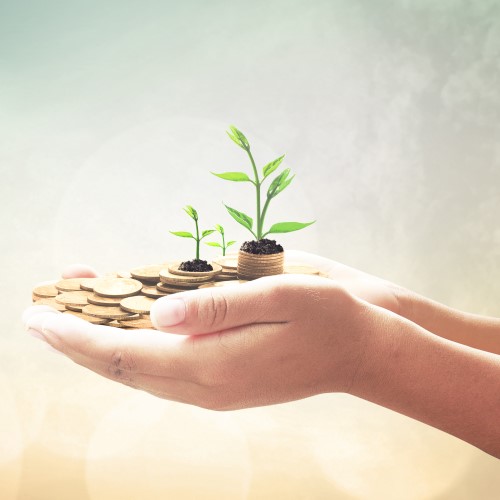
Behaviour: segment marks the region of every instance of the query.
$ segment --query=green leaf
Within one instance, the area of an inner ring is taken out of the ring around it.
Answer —
[[[248,176],[246,173],[240,172],[232,172],[218,173],[210,172],[214,175],[225,180],[227,180],[237,182],[253,182]]]
[[[222,248],[222,247],[219,243],[215,242],[206,242],[205,244],[213,247],[217,247]]]
[[[215,228],[220,234],[224,234],[224,229],[221,225],[217,224],[215,224]]]
[[[230,125],[230,131],[227,132],[229,136],[237,145],[246,150],[250,150],[250,146],[248,141],[244,134],[233,125]]]
[[[236,243],[236,241],[230,241],[226,244],[226,248]]]
[[[274,160],[263,167],[263,173],[264,179],[276,170],[282,162],[285,156],[286,155],[282,155],[282,156]]]
[[[196,220],[198,219],[198,214],[196,210],[191,206],[187,205],[187,206],[182,209],[193,219]]]
[[[229,213],[233,218],[234,219],[243,226],[252,231],[253,223],[253,219],[244,213],[225,205],[225,206]]]
[[[273,197],[277,196],[279,194],[291,183],[295,176],[294,174],[293,176],[280,183],[274,193]]]
[[[273,224],[269,230],[266,234],[273,233],[286,233],[296,231],[304,228],[314,223],[315,221],[306,223],[294,222],[284,222]]]
[[[211,229],[209,230],[204,230],[202,233],[201,239],[202,239],[211,234],[215,232],[215,230]]]
[[[230,125],[229,127],[234,136],[237,137],[242,144],[249,149],[250,149],[250,144],[245,136],[242,131],[237,129],[234,125]]]
[[[277,194],[276,191],[278,190],[279,186],[285,182],[286,182],[287,178],[290,173],[290,169],[288,168],[284,170],[272,181],[268,189],[267,197],[273,198]]]
[[[189,232],[185,232],[181,231],[177,232],[170,231],[171,234],[181,237],[187,238],[191,238],[195,239],[193,235]]]

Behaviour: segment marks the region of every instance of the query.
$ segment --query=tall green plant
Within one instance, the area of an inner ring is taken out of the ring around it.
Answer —
[[[259,176],[259,172],[252,154],[249,142],[243,133],[234,126],[231,125],[227,134],[233,142],[245,151],[251,163],[253,175],[253,179],[243,172],[237,172],[211,173],[214,175],[225,180],[236,182],[248,182],[254,185],[256,197],[256,222],[254,230],[254,220],[247,214],[225,205],[227,210],[234,220],[250,231],[256,240],[261,240],[269,234],[286,233],[302,229],[314,223],[315,221],[305,223],[297,222],[282,222],[274,224],[265,232],[264,223],[271,200],[275,198],[289,186],[295,175],[290,176],[290,169],[286,168],[272,180],[267,190],[266,198],[263,204],[262,188],[265,180],[278,169],[284,159],[285,154],[267,164],[263,167],[261,176]]]
[[[199,260],[200,256],[200,243],[202,239],[216,231],[212,229],[210,230],[204,230],[200,236],[198,221],[199,219],[197,211],[193,207],[188,205],[182,209],[187,213],[189,217],[193,219],[195,223],[196,235],[191,234],[193,233],[182,231],[169,231],[173,235],[185,238],[193,238],[196,242],[196,259]]]

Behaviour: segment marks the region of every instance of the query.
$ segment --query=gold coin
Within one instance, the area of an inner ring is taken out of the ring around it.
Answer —
[[[119,318],[119,321],[126,321],[139,319],[143,316],[141,314],[135,313],[130,313],[130,315],[126,317],[122,318]]]
[[[67,310],[62,314],[70,314],[87,321],[93,324],[97,324],[101,325],[106,324],[110,321],[109,320],[104,318],[100,318],[93,316],[88,315],[83,313],[69,310]]]
[[[235,286],[243,284],[248,282],[248,280],[233,280],[231,281],[226,281],[214,282],[202,285],[201,284],[198,288],[202,289],[205,288],[220,287]]]
[[[197,288],[198,284],[193,285],[188,287],[180,287],[171,285],[164,283],[158,283],[156,286],[157,289],[162,292],[168,294],[176,293],[190,290],[195,289]]]
[[[284,273],[287,274],[299,274],[314,275],[318,275],[320,274],[320,270],[311,266],[303,265],[285,265],[284,269]]]
[[[196,277],[212,277],[222,272],[222,267],[216,263],[212,263],[213,271],[195,272],[183,271],[179,269],[181,262],[177,262],[172,264],[168,268],[168,272],[175,275],[179,276]]]
[[[32,292],[33,296],[37,297],[38,298],[52,298],[58,295],[59,291],[55,286],[54,284],[44,284],[46,285],[41,285],[34,288]]]
[[[213,279],[217,282],[222,281],[227,281],[236,280],[237,278],[237,273],[233,273],[229,274],[222,273],[218,275]]]
[[[160,278],[161,282],[181,286],[185,284],[204,283],[209,281],[213,278],[210,276],[183,276],[177,275],[170,273],[168,270],[164,269],[160,271]]]
[[[167,269],[167,266],[161,264],[157,265],[144,266],[139,268],[131,269],[130,273],[132,277],[139,280],[150,281],[158,282],[160,278],[159,279],[159,274],[162,269]]]
[[[169,294],[181,292],[195,289],[197,288],[199,284],[190,285],[186,287],[186,286],[181,287],[168,284],[164,283],[157,283],[156,288],[160,291]]]
[[[141,290],[141,292],[144,296],[152,298],[159,298],[168,295],[168,293],[167,292],[163,292],[157,289],[156,286],[144,286]]]
[[[184,284],[180,283],[174,285],[167,283],[158,283],[156,286],[158,290],[168,293],[173,293],[191,290],[197,288],[201,283]]]
[[[57,302],[66,306],[68,304],[73,306],[82,305],[88,305],[87,297],[91,292],[81,290],[79,291],[69,292],[65,292],[60,294],[55,298],[56,302]]]
[[[122,278],[131,279],[132,277],[129,271],[123,270],[122,271],[118,271],[115,273],[117,278]]]
[[[237,255],[235,256],[227,256],[214,260],[215,263],[220,265],[224,270],[223,273],[227,269],[232,269],[236,271],[237,267],[238,260]]]
[[[131,316],[131,313],[123,310],[119,307],[100,306],[89,304],[83,308],[82,312],[88,315],[106,319],[123,319]]]
[[[55,286],[59,291],[64,292],[79,291],[81,290],[80,285],[83,280],[89,278],[72,278],[68,279],[64,279],[59,281],[55,284]]]
[[[83,307],[88,304],[82,305],[78,305],[66,304],[65,307],[66,310],[69,310],[78,312],[82,312]]]
[[[134,313],[145,314],[149,314],[151,307],[156,300],[154,299],[143,296],[134,296],[122,299],[120,303],[120,307],[126,311]]]
[[[121,297],[103,297],[98,295],[94,293],[93,293],[87,297],[88,304],[92,304],[102,306],[119,306],[122,299]]]
[[[131,328],[148,329],[154,329],[154,327],[150,319],[148,318],[141,318],[133,320],[125,321],[118,320],[119,325],[123,327],[123,326]]]
[[[65,311],[66,309],[64,305],[57,302],[56,302],[55,298],[41,298],[43,299],[39,299],[34,302],[34,305],[44,305],[49,306],[61,312]]]
[[[227,268],[223,268],[221,273],[219,274],[228,275],[236,275],[237,273],[237,268],[231,269]]]
[[[85,278],[81,280],[80,284],[80,288],[83,290],[89,291],[93,291],[94,287],[94,286],[101,278]]]
[[[107,325],[107,326],[119,328],[124,328],[125,330],[125,326],[121,324],[118,320],[111,320]]]
[[[94,285],[94,292],[99,295],[106,297],[126,297],[135,295],[141,291],[142,283],[134,279],[120,278],[104,278]]]

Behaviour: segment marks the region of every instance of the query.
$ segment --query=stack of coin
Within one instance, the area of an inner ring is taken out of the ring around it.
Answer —
[[[157,285],[157,290],[167,293],[174,293],[182,291],[197,289],[200,285],[212,282],[216,276],[222,272],[222,267],[216,263],[212,263],[213,270],[205,272],[190,272],[178,270],[180,263],[178,262],[168,266],[168,269],[162,269],[159,274],[160,281]]]
[[[259,255],[260,265],[249,274],[244,258],[241,267],[236,255],[224,257],[212,263],[213,271],[205,272],[189,272],[179,271],[179,262],[145,266],[127,271],[106,274],[101,278],[73,278],[37,285],[32,292],[33,302],[37,305],[47,305],[61,312],[74,315],[92,323],[130,329],[154,329],[149,316],[151,307],[158,298],[174,293],[201,288],[239,285],[256,278],[270,274],[278,274],[279,259],[275,255]],[[320,274],[319,270],[309,266],[297,265],[285,266],[285,273],[308,274]]]
[[[284,270],[284,252],[281,252],[273,254],[253,254],[239,250],[237,270],[237,275],[239,279],[248,280],[256,279],[264,276],[277,275],[282,274]]]
[[[214,262],[222,267],[222,272],[215,276],[215,281],[229,281],[237,279],[237,270],[238,260],[237,255],[228,256],[222,257],[215,261]]]
[[[142,293],[143,284],[139,280],[124,278],[114,278],[109,276],[102,278],[80,278],[64,279],[49,285],[47,284],[35,287],[33,291],[33,300],[36,305],[48,305],[63,313],[74,315],[95,324],[103,324],[125,328],[154,328],[148,316],[151,308],[156,299],[148,297]]]
[[[32,299],[35,304],[40,305],[46,305],[51,307],[61,312],[66,310],[65,306],[56,302],[55,297],[59,294],[59,290],[55,286],[54,282],[37,285],[32,291]]]

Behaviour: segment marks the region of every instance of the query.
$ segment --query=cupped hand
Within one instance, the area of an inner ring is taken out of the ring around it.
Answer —
[[[312,266],[320,270],[323,275],[333,280],[355,296],[372,304],[381,307],[397,314],[401,314],[401,308],[400,299],[402,295],[406,293],[404,289],[398,285],[388,281],[330,259],[302,251],[291,250],[286,252],[287,260],[301,264]]]
[[[401,308],[400,299],[402,294],[407,293],[401,286],[338,262],[315,254],[296,250],[286,250],[287,261],[296,264],[308,265],[320,270],[322,275],[333,280],[355,296],[372,304],[386,309],[397,314],[401,314]],[[97,276],[97,272],[89,266],[78,264],[66,268],[62,274],[62,278],[93,277]]]
[[[315,276],[281,275],[257,280],[240,286],[204,289],[180,293],[157,300],[151,312],[152,321],[159,330],[139,330],[127,331],[107,326],[93,325],[73,316],[59,313],[43,306],[34,306],[26,311],[24,318],[27,327],[37,332],[50,345],[76,362],[103,376],[164,398],[219,410],[234,409],[278,403],[299,399],[325,392],[349,391],[363,357],[364,335],[368,334],[365,321],[366,305],[333,280]],[[65,276],[95,276],[94,272],[87,269]]]

